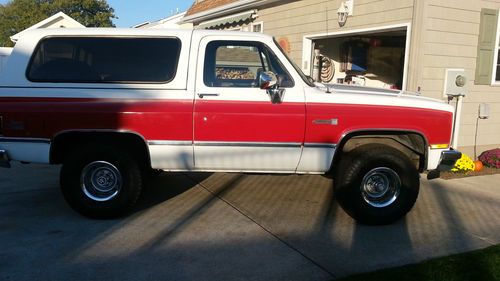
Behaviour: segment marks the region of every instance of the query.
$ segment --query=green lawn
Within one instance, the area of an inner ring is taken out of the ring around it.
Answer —
[[[416,264],[383,270],[370,273],[357,275],[341,279],[338,281],[373,281],[377,280],[384,281],[390,280],[405,281],[487,281],[500,281],[500,245],[496,245],[482,250],[435,259]]]

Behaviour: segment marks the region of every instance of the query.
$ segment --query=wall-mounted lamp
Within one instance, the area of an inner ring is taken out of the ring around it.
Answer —
[[[347,0],[343,2],[342,1],[338,11],[337,9],[338,19],[338,23],[340,27],[342,27],[346,24],[348,16],[352,15],[353,13],[353,0]]]

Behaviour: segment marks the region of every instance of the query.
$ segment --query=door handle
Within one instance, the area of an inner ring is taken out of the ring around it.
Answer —
[[[213,97],[221,95],[217,93],[198,93],[199,98],[203,98],[207,96],[211,96]]]

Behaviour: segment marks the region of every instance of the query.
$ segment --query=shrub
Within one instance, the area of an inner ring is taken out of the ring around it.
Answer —
[[[496,148],[496,149],[489,150],[484,152],[479,156],[479,160],[482,161],[485,166],[495,168],[500,168],[500,148]]]
[[[451,171],[457,173],[467,173],[474,170],[475,165],[471,158],[465,154],[462,153],[462,155],[460,159],[458,160],[457,161]]]

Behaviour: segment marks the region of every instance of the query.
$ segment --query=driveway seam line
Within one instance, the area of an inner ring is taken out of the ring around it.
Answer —
[[[199,185],[213,196],[217,198],[225,203],[242,215],[251,221],[267,233],[295,252],[328,274],[333,278],[337,278],[337,276],[333,273],[320,264],[309,257],[304,253],[272,232],[264,226],[230,202],[220,196],[201,183],[193,179],[187,174],[185,175],[194,182]]]
[[[455,230],[459,231],[472,237],[482,241],[488,244],[490,244],[490,246],[492,246],[496,245],[496,243],[488,238],[474,233],[467,230],[466,228],[458,226],[452,226]]]

